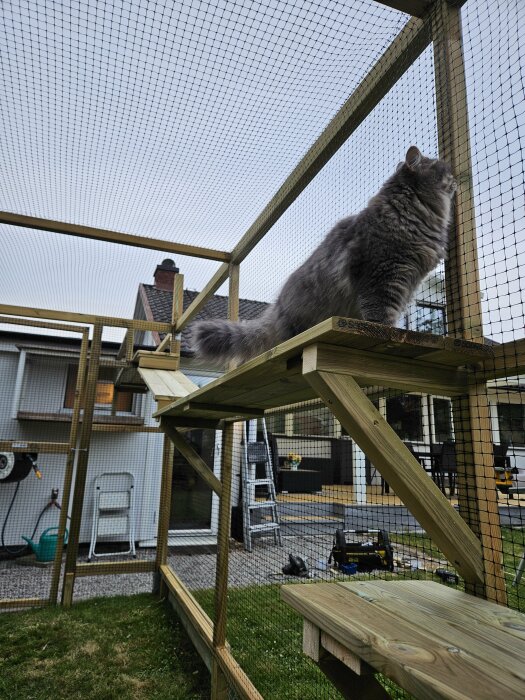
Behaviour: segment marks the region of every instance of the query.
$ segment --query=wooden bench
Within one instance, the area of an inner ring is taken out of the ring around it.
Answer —
[[[525,696],[525,615],[510,609],[467,594],[442,584],[420,580],[390,581],[369,581],[288,585],[281,588],[282,598],[304,617],[303,649],[320,667],[345,697],[366,700],[390,697],[374,677],[374,673],[381,672],[419,700],[449,699],[458,700],[523,700]]]

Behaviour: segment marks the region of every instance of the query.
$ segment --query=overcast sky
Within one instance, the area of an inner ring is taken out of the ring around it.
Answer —
[[[1,209],[216,248],[230,251],[313,141],[409,18],[369,0],[352,2],[170,2],[56,2],[52,1],[2,3],[0,28],[2,99],[0,103]],[[485,333],[499,340],[523,336],[524,310],[522,289],[525,224],[523,146],[525,142],[524,47],[518,33],[525,20],[525,2],[477,0],[463,10],[481,279],[484,295]],[[431,48],[412,67],[241,266],[241,296],[271,301],[288,275],[310,253],[337,219],[363,207],[413,142],[430,155],[437,154]],[[167,254],[0,225],[0,298],[3,303],[131,317],[139,282],[151,282],[154,268]],[[202,289],[219,264],[175,255],[188,289]]]

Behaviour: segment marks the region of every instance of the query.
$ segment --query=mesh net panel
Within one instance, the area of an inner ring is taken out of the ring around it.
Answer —
[[[522,5],[518,0],[466,2],[462,14],[469,143],[454,111],[462,87],[458,49],[453,44],[446,91],[439,79],[440,51],[430,44],[412,63],[407,57],[404,74],[247,256],[240,267],[240,318],[255,319],[275,300],[286,278],[313,252],[338,219],[363,209],[414,143],[431,158],[446,150],[460,165],[455,239],[448,259],[426,279],[398,325],[405,330],[468,338],[482,343],[493,362],[489,379],[478,360],[467,356],[472,390],[468,398],[397,390],[368,390],[369,398],[425,472],[481,540],[486,587],[468,585],[342,423],[316,398],[268,411],[264,422],[234,424],[232,454],[225,455],[223,432],[205,424],[183,434],[209,477],[199,474],[177,448],[165,460],[167,479],[161,489],[164,437],[153,412],[166,397],[158,387],[148,391],[130,355],[152,351],[165,337],[167,326],[135,329],[132,348],[120,347],[126,330],[114,316],[171,324],[175,263],[184,277],[183,307],[187,310],[221,263],[2,224],[1,304],[98,315],[104,327],[101,354],[85,377],[84,419],[93,400],[93,428],[71,437],[82,335],[65,330],[0,322],[1,441],[4,470],[20,469],[20,478],[0,478],[0,589],[7,600],[60,598],[66,572],[78,567],[73,599],[152,590],[154,561],[162,561],[166,542],[156,542],[159,519],[167,517],[167,563],[217,625],[217,561],[221,561],[220,500],[210,486],[226,458],[232,462],[226,636],[235,659],[264,698],[336,698],[340,695],[302,651],[302,618],[280,599],[281,584],[425,578],[523,608],[525,423],[522,377],[524,315],[521,265],[525,246],[522,142],[524,135]],[[409,17],[369,0],[357,3],[154,2],[35,3],[6,1],[2,6],[1,210],[230,252],[323,129],[405,25]],[[44,531],[58,525],[63,497],[69,494],[67,532],[74,530],[60,569],[42,554]],[[189,326],[182,333],[181,371],[200,389],[223,373],[192,356]],[[199,318],[227,317],[229,289],[225,283],[199,311]],[[96,564],[116,565],[109,575],[95,576]],[[392,697],[409,697],[382,679]],[[259,456],[245,451],[249,442],[261,443]],[[33,549],[23,546],[22,534],[32,538]],[[434,30],[445,29],[438,13]]]

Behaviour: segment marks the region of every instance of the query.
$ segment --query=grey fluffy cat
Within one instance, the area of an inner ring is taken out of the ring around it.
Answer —
[[[244,361],[296,335],[331,316],[343,316],[391,325],[395,325],[421,282],[446,255],[452,199],[456,186],[450,167],[446,162],[425,157],[414,145],[407,150],[405,159],[361,212],[338,222],[312,254],[286,281],[276,301],[258,319],[242,322],[216,320],[196,322],[192,330],[193,345],[197,356],[206,359]]]

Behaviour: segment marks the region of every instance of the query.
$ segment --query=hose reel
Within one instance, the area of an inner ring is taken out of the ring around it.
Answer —
[[[0,484],[20,481],[26,478],[34,467],[38,456],[37,453],[14,452],[0,452]]]

